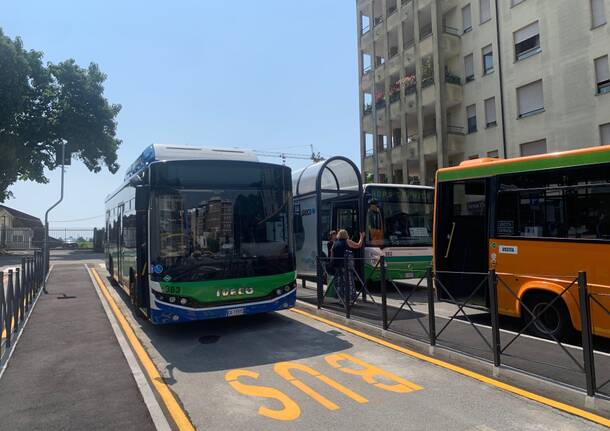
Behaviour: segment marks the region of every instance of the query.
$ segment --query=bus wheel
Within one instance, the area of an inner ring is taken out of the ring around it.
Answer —
[[[530,332],[534,335],[541,338],[562,340],[568,337],[572,330],[569,312],[563,300],[552,301],[558,296],[550,293],[535,293],[527,297],[524,302],[534,315],[533,316],[523,309],[524,320],[529,324]],[[538,319],[533,317],[538,315]],[[547,306],[553,302],[550,307]]]

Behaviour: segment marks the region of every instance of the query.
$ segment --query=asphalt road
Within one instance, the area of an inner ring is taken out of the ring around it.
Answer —
[[[399,430],[599,430],[603,427],[544,405],[513,395],[491,386],[379,345],[292,311],[229,319],[159,327],[135,317],[125,302],[125,295],[111,288],[111,292],[148,353],[197,429],[216,430],[279,430],[326,429],[341,430],[368,429]],[[99,274],[106,275],[105,271],[98,265]]]

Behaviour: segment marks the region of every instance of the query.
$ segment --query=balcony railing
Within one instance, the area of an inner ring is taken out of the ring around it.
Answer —
[[[464,127],[451,125],[448,125],[447,128],[447,132],[448,134],[459,135],[464,135]]]
[[[434,85],[434,77],[427,77],[422,80],[422,88],[424,88]]]
[[[388,12],[388,16],[390,16],[397,12],[397,6],[395,5],[390,7],[389,6]]]
[[[390,47],[389,52],[389,58],[392,58],[398,55],[399,51],[397,46],[392,46],[394,47]]]
[[[457,85],[462,85],[461,78],[458,76],[450,72],[446,72],[445,76],[445,80],[448,84],[449,83]]]
[[[396,91],[391,93],[389,99],[391,104],[392,103],[400,100],[400,92],[398,91]]]
[[[363,69],[362,74],[364,76],[371,72],[372,70],[372,66],[368,65],[370,66],[367,66]]]
[[[405,89],[405,95],[409,95],[417,93],[416,92],[416,84],[414,81],[413,83],[406,86]]]
[[[410,2],[412,1],[410,0],[401,0],[401,6],[405,6]]]
[[[374,23],[373,25],[374,27],[379,25],[383,23],[383,17],[381,16],[379,16],[374,18]]]
[[[375,104],[375,107],[378,109],[385,107],[386,103],[385,99],[380,99],[382,100],[378,100]]]
[[[423,136],[424,138],[432,136],[436,136],[436,128],[428,128],[423,130]]]
[[[361,32],[362,35],[364,35],[369,32],[371,27],[367,24],[366,26],[362,27]]]
[[[413,39],[408,39],[403,42],[403,49],[408,49],[414,46],[415,44],[415,40]]]
[[[372,113],[372,106],[371,104],[367,104],[364,106],[363,113],[364,115],[368,115],[368,114]]]
[[[460,29],[453,27],[445,25],[443,28],[444,33],[446,33],[455,36],[460,37],[462,33],[460,30]]]

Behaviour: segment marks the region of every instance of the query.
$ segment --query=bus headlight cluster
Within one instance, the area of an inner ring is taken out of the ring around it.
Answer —
[[[184,306],[195,306],[189,298],[172,295],[167,295],[160,292],[153,291],[154,294],[157,300],[167,303],[174,304],[178,304]]]

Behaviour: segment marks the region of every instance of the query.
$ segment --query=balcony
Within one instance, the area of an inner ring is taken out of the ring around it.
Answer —
[[[443,34],[441,40],[441,50],[443,54],[447,58],[452,58],[459,55],[461,51],[461,36],[458,29],[453,28],[445,25]]]
[[[371,67],[369,65],[363,72],[361,76],[361,89],[364,90],[371,87],[373,80],[373,75]]]

